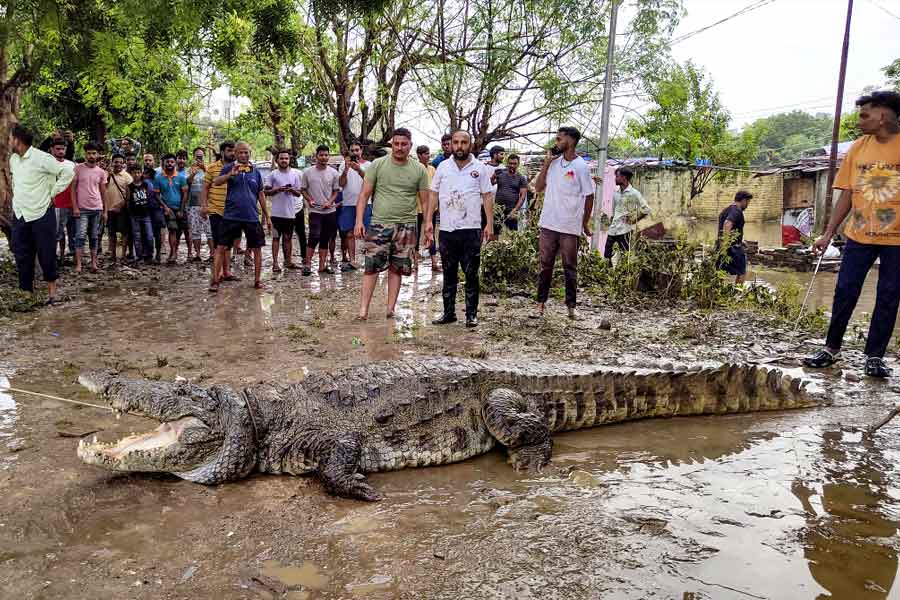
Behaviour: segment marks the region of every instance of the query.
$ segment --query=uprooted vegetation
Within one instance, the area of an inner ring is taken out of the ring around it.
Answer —
[[[630,251],[619,254],[614,262],[607,261],[582,239],[578,260],[578,285],[590,295],[600,298],[613,306],[631,305],[652,300],[664,304],[683,300],[700,309],[728,309],[751,308],[794,325],[801,313],[802,288],[794,283],[782,284],[775,288],[756,284],[735,286],[728,275],[717,267],[726,256],[727,244],[712,248],[704,247],[702,243],[689,240],[683,232],[672,239],[657,242],[636,235]],[[539,270],[538,240],[539,234],[537,226],[533,224],[518,232],[508,232],[482,250],[482,286],[486,292],[501,295],[533,295]],[[812,331],[821,331],[827,324],[823,308],[806,307],[799,327]],[[554,290],[563,284],[562,265],[557,261],[553,278]]]
[[[35,294],[21,291],[18,286],[18,276],[14,261],[10,257],[0,257],[0,317],[7,317],[14,313],[31,312],[44,305],[46,295],[42,290]]]

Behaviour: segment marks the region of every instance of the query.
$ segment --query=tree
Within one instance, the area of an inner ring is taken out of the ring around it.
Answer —
[[[324,141],[337,139],[334,120],[325,97],[310,78],[310,74],[300,60],[300,48],[309,41],[309,32],[293,0],[253,0],[245,3],[243,11],[227,15],[214,24],[213,57],[219,71],[235,93],[247,97],[251,103],[251,109],[243,115],[245,121],[255,119],[258,123],[271,131],[272,147],[282,148],[289,146],[296,152],[301,152],[310,140]]]
[[[799,158],[806,152],[826,145],[831,139],[833,117],[822,113],[814,115],[798,110],[779,114],[759,119],[746,128],[754,133],[759,141],[760,149],[751,162],[758,165],[785,162]]]
[[[632,119],[627,128],[631,135],[650,144],[661,158],[668,157],[684,161],[692,165],[692,182],[691,199],[699,195],[710,180],[722,171],[714,168],[694,165],[698,160],[707,161],[713,165],[733,167],[747,165],[758,151],[758,140],[754,131],[746,129],[741,135],[729,131],[730,114],[721,103],[718,93],[703,71],[689,61],[682,65],[674,65],[660,78],[647,84],[646,91],[654,104],[642,120]]]
[[[893,86],[894,89],[900,92],[900,59],[896,59],[892,64],[887,66],[883,70],[888,78],[889,84]]]
[[[440,128],[463,128],[472,132],[476,150],[486,147],[490,142],[544,136],[550,122],[578,121],[586,131],[593,126],[603,94],[605,62],[608,33],[603,15],[608,14],[609,0],[590,4],[575,0],[436,0],[436,19],[427,35],[430,51],[436,54],[435,61],[421,61],[416,70],[425,95],[426,107]],[[631,7],[634,13],[630,30],[622,34],[623,42],[617,52],[616,87],[628,86],[648,76],[666,55],[668,38],[677,22],[680,2],[672,0],[634,0]]]
[[[434,7],[415,0],[400,0],[390,3],[378,0],[360,3],[318,0],[309,0],[305,38],[299,49],[303,65],[314,87],[324,99],[336,122],[340,147],[345,150],[352,139],[361,140],[364,144],[385,145],[395,126],[399,95],[413,68],[429,58],[424,54],[423,23],[434,17]]]
[[[161,3],[138,0],[118,0],[114,3],[61,0],[7,0],[0,15],[0,225],[8,233],[11,204],[11,190],[8,167],[8,131],[18,119],[25,92],[30,95],[23,104],[35,112],[28,120],[36,123],[77,124],[94,137],[103,137],[110,126],[120,128],[120,132],[159,137],[154,143],[170,143],[177,138],[184,139],[194,134],[191,119],[194,110],[195,86],[184,74],[191,61],[183,59],[201,45],[204,24],[225,5],[177,0]],[[52,119],[41,118],[48,112],[53,115]]]

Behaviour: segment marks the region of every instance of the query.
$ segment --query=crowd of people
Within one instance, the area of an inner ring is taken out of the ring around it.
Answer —
[[[387,270],[387,318],[393,316],[403,277],[411,275],[422,251],[428,251],[434,271],[443,271],[443,311],[432,323],[443,326],[457,321],[456,302],[460,270],[465,276],[465,320],[468,327],[478,326],[481,247],[506,229],[516,230],[529,188],[544,195],[539,217],[539,268],[534,318],[544,317],[555,261],[562,258],[567,316],[576,319],[578,242],[584,236],[591,237],[595,182],[585,161],[576,151],[581,135],[574,127],[561,127],[532,183],[521,173],[519,157],[494,146],[484,164],[474,156],[471,134],[460,129],[442,137],[442,152],[432,160],[427,145],[413,149],[411,132],[404,128],[394,130],[387,156],[366,162],[359,143],[351,143],[338,169],[330,166],[331,150],[324,144],[316,148],[314,164],[301,172],[291,166],[293,155],[287,150],[275,150],[272,171],[265,176],[252,161],[248,143],[222,142],[213,162],[208,163],[205,148],[163,155],[158,166],[152,153],[137,162],[140,144],[128,138],[112,141],[108,164],[100,144],[86,143],[83,162],[73,165],[73,137],[62,132],[43,142],[50,154],[32,146],[33,135],[17,125],[10,136],[13,192],[13,246],[22,290],[33,291],[36,257],[49,289],[49,304],[57,302],[58,264],[72,254],[76,274],[83,270],[85,243],[89,250],[89,269],[96,272],[104,223],[113,262],[121,243],[124,260],[160,263],[165,241],[168,263],[176,263],[182,236],[186,240],[188,261],[200,261],[204,241],[212,257],[209,292],[239,278],[231,271],[231,257],[246,240],[246,260],[253,260],[254,287],[262,287],[262,248],[271,232],[272,270],[299,269],[309,277],[316,253],[319,276],[334,275],[336,242],[340,238],[342,272],[364,270],[357,319],[366,321],[379,274]],[[882,264],[867,351],[866,375],[886,377],[890,372],[883,359],[900,303],[900,268],[898,264],[900,192],[900,94],[879,91],[858,100],[862,137],[853,145],[836,178],[836,188],[843,191],[825,235],[815,246],[822,251],[849,213],[845,262],[839,276],[827,347],[804,362],[811,367],[829,366],[838,360],[841,341],[868,270],[878,258]],[[615,172],[616,187],[604,255],[609,259],[617,249],[627,251],[639,221],[651,213],[649,205],[631,184],[634,174],[624,166]],[[746,269],[743,241],[744,212],[753,196],[742,190],[719,217],[719,236],[731,239],[721,267],[742,282]],[[294,263],[293,239],[297,235],[303,264]],[[364,265],[357,264],[357,241],[363,244]],[[495,202],[503,216],[494,219]]]

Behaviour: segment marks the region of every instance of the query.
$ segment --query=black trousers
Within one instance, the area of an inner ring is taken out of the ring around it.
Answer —
[[[606,241],[604,251],[604,258],[608,259],[612,259],[615,246],[618,245],[623,252],[628,252],[630,245],[630,234],[623,234],[621,235],[608,235]]]
[[[873,310],[864,352],[867,357],[884,357],[895,326],[900,304],[900,246],[863,244],[848,239],[844,252],[834,295],[832,315],[826,341],[827,347],[840,350],[847,327],[860,295],[867,275],[876,260],[880,258],[880,262],[875,305]]]
[[[32,292],[34,287],[35,267],[35,257],[37,257],[45,281],[52,282],[58,280],[58,267],[56,257],[56,247],[57,227],[55,207],[51,204],[43,216],[36,220],[28,222],[21,218],[14,218],[12,226],[12,247],[15,258],[19,280],[19,286],[21,290]]]
[[[441,231],[439,239],[440,252],[443,269],[443,302],[445,315],[455,315],[455,304],[458,285],[458,270],[461,266],[465,277],[465,293],[466,317],[477,317],[479,298],[479,283],[480,253],[482,241],[482,231],[478,229],[463,229],[450,232]]]

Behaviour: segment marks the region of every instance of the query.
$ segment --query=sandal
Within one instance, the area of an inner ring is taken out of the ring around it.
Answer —
[[[302,267],[294,263],[289,263],[285,265],[286,268],[292,270],[297,270],[302,268]]]
[[[263,289],[263,283],[260,281],[255,281],[253,286],[255,290],[256,289]]]
[[[278,273],[282,272],[282,268],[278,265],[273,265],[272,270],[273,273]]]
[[[364,322],[368,320],[368,316],[358,315],[353,319],[356,321],[360,322]]]
[[[305,276],[309,276],[311,275],[311,271],[310,267],[306,266],[305,265],[302,269],[302,275]]]
[[[833,365],[840,360],[839,353],[832,353],[826,349],[818,351],[815,355],[803,359],[803,365],[810,368],[825,368]]]
[[[229,275],[223,277],[221,281],[227,281],[231,282],[235,281],[239,281],[240,279],[239,277],[233,274],[229,274]]]
[[[209,293],[217,293],[219,290],[219,285],[216,281],[216,283],[211,283],[208,289]]]

